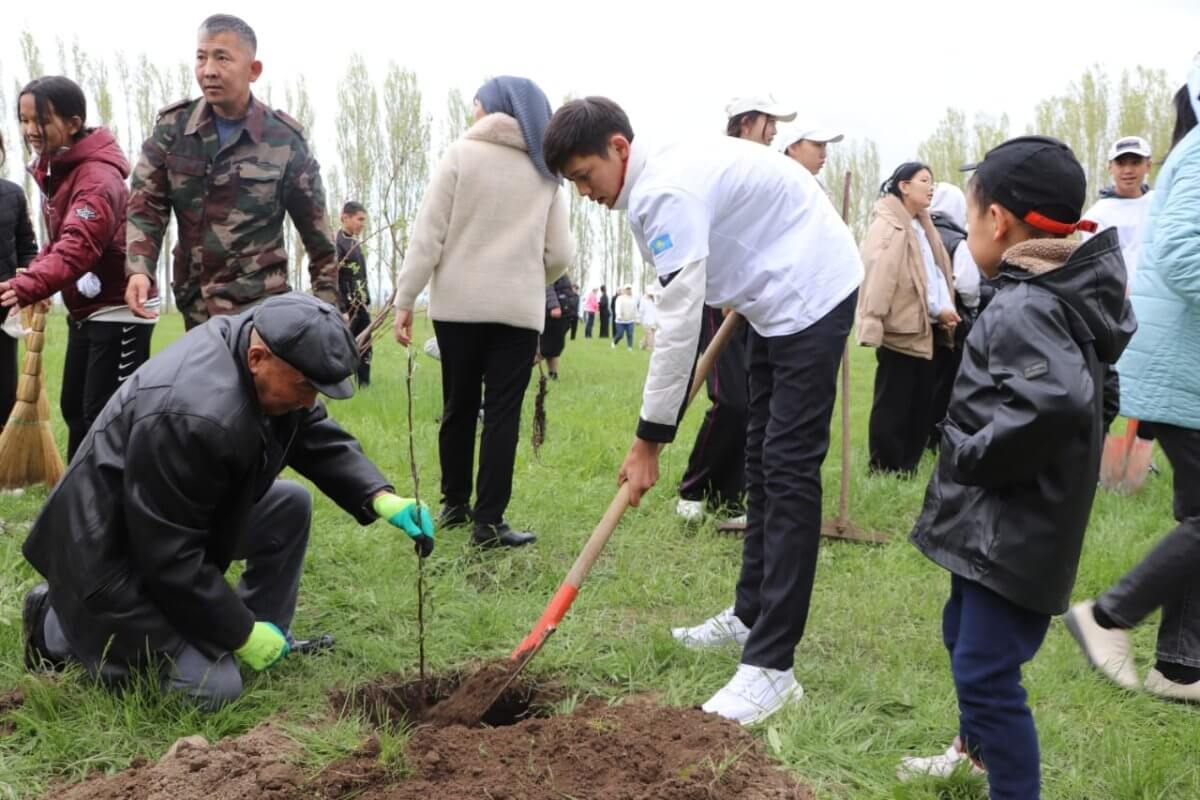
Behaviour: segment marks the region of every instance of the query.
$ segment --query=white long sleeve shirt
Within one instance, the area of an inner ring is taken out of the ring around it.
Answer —
[[[821,320],[856,290],[864,273],[854,239],[812,175],[799,164],[757,144],[728,137],[702,138],[651,150],[640,136],[632,145],[617,209],[627,209],[633,235],[645,258],[666,284],[658,303],[659,332],[644,390],[638,437],[653,441],[672,441],[685,398],[699,340],[702,305],[728,307],[740,313],[761,337],[792,336]]]
[[[925,267],[928,312],[931,319],[936,320],[943,309],[954,309],[955,305],[952,292],[946,282],[945,277],[935,261],[931,246],[924,229],[919,220],[914,218],[911,223],[916,234]]]

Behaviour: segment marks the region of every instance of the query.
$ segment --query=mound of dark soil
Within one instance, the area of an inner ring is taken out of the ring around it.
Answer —
[[[327,800],[430,800],[434,798],[489,798],[493,800],[552,800],[596,798],[610,800],[809,800],[810,792],[771,764],[756,738],[736,724],[701,711],[643,703],[611,706],[591,701],[567,716],[537,717],[539,690],[517,680],[484,721],[497,727],[469,728],[445,722],[466,708],[472,711],[470,698],[495,689],[496,673],[485,668],[470,679],[481,691],[454,692],[462,678],[415,684],[373,684],[335,697],[335,704],[362,707],[377,724],[404,722],[415,725],[401,775],[379,764],[377,744],[370,742],[360,753],[327,766],[294,796]],[[438,708],[437,702],[452,695],[456,706],[447,712]]]
[[[177,741],[159,762],[137,761],[128,769],[111,776],[96,775],[75,786],[55,786],[45,797],[57,800],[289,800],[303,795],[298,794],[305,782],[305,775],[292,762],[296,755],[296,744],[270,725],[262,725],[239,738],[226,739],[211,745],[198,735]]]
[[[196,736],[178,741],[159,762],[139,761],[117,775],[93,777],[75,786],[55,786],[47,796],[60,800],[407,800],[591,800],[812,800],[808,790],[770,763],[758,739],[734,723],[692,708],[665,707],[649,701],[610,706],[595,700],[580,705],[570,714],[549,717],[551,702],[562,694],[519,677],[485,716],[482,728],[444,722],[456,713],[438,712],[437,706],[465,681],[458,675],[416,683],[387,679],[332,696],[338,710],[358,709],[380,727],[412,726],[403,765],[383,766],[374,738],[355,755],[327,765],[314,775],[305,776],[294,763],[298,756],[295,742],[268,724],[245,735],[211,744]],[[474,682],[495,689],[494,676]]]

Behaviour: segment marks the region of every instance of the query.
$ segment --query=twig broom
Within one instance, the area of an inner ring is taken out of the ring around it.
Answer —
[[[52,487],[64,473],[64,464],[56,446],[50,424],[49,407],[44,388],[42,352],[45,340],[46,312],[37,308],[32,314],[29,333],[26,339],[26,352],[16,394],[16,401],[0,436],[0,489],[22,488],[39,483]]]

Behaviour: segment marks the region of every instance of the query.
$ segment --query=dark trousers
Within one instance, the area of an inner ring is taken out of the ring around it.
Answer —
[[[576,340],[579,321],[578,314],[570,318],[569,326],[570,338],[572,341]]]
[[[871,470],[910,473],[916,470],[928,442],[932,425],[935,373],[935,361],[903,354],[880,346],[876,351],[877,361],[874,389],[874,399],[869,422],[869,466]]]
[[[856,294],[851,295],[830,313],[807,329],[791,336],[765,337],[749,332],[749,421],[746,435],[747,527],[744,540],[741,574],[736,588],[735,613],[751,630],[742,654],[741,663],[783,671],[793,666],[795,648],[804,634],[815,573],[821,528],[822,498],[820,469],[828,448],[838,366],[853,321]]]
[[[711,404],[700,425],[679,490],[680,497],[687,500],[700,501],[707,499],[710,505],[740,513],[743,509],[745,481],[748,374],[746,358],[747,326],[728,341],[706,379],[706,388]],[[705,306],[703,316],[699,348],[702,353],[707,348],[724,320],[722,309]]]
[[[953,349],[944,347],[935,347],[934,358],[934,372],[929,432],[927,446],[929,450],[936,452],[940,442],[940,432],[938,427],[945,418],[950,404],[954,384],[961,364],[966,338],[978,315],[978,310],[967,307],[959,299],[956,304],[961,320],[955,329]]]
[[[61,391],[60,408],[68,428],[68,461],[72,458],[96,418],[114,392],[149,356],[153,325],[93,321],[77,322],[68,319],[68,337]]]
[[[15,402],[18,374],[17,358],[18,354],[18,340],[0,331],[0,428],[2,428],[10,415]],[[5,314],[8,309],[0,309],[0,315]]]
[[[599,338],[604,339],[609,338],[609,326],[610,318],[608,312],[601,312],[599,315],[599,330],[598,334]]]
[[[356,305],[349,324],[351,333],[356,337],[370,326],[371,315],[368,309],[361,305]],[[358,386],[362,387],[370,384],[371,363],[374,349],[369,347],[362,353],[357,373]]]
[[[475,523],[495,525],[501,522],[510,499],[523,398],[529,383],[538,340],[538,332],[495,323],[433,322],[441,353],[442,382],[444,410],[439,436],[439,451],[442,473],[442,501],[448,505],[465,505],[470,503],[476,427],[482,394],[484,417],[481,440],[474,517]]]
[[[1151,428],[1172,467],[1174,475],[1174,515],[1179,524],[1138,564],[1097,600],[1097,604],[1113,620],[1123,627],[1134,627],[1157,609],[1162,609],[1157,642],[1157,658],[1163,662],[1200,668],[1200,431],[1155,422]]]
[[[1046,634],[1051,617],[1022,608],[977,583],[952,574],[950,595],[943,612],[943,639],[950,656],[959,709],[959,734],[968,752],[987,767],[991,800],[1036,800],[1040,795],[1040,756],[1036,729],[1021,681],[1021,666],[1034,657]]]
[[[628,349],[632,349],[633,345],[633,335],[635,324],[634,322],[614,322],[614,336],[613,345],[618,347],[623,336],[626,340]]]
[[[247,564],[235,591],[257,620],[271,622],[289,634],[296,606],[311,522],[312,502],[308,490],[294,482],[281,480],[275,482],[241,522],[234,558]],[[160,659],[160,683],[163,691],[182,691],[207,708],[214,709],[237,698],[243,689],[238,662],[231,653],[212,653],[212,646],[201,649],[175,634],[164,638],[177,642],[170,652],[156,654]],[[75,652],[54,610],[49,607],[42,625],[48,654],[53,659],[78,658],[89,673],[114,686],[126,684],[135,665]]]
[[[590,311],[585,311],[585,320],[584,335],[586,339],[592,338],[594,324],[596,320],[596,312]]]

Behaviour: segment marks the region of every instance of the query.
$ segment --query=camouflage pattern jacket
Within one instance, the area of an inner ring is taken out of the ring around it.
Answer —
[[[336,251],[327,220],[318,163],[310,153],[300,124],[284,113],[269,109],[252,96],[242,129],[221,147],[210,107],[204,99],[182,101],[163,108],[133,173],[127,225],[127,273],[155,276],[160,246],[173,209],[180,238],[175,250],[172,283],[177,303],[189,329],[214,315],[234,313],[268,296],[290,291],[283,224],[285,211],[291,218],[308,252],[313,293],[322,300],[338,306]]]

